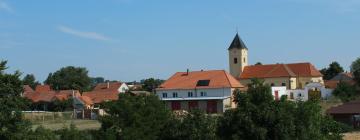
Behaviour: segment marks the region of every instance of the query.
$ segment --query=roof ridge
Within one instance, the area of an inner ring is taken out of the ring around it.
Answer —
[[[278,67],[282,65],[279,64],[273,64],[276,66],[274,68],[267,72],[264,76],[266,76],[270,74],[276,70],[277,68],[278,70]]]
[[[288,73],[290,76],[296,76],[296,74],[286,65],[288,64],[283,64],[285,69]]]
[[[231,87],[232,87],[232,83],[231,83],[229,78],[228,75],[224,69],[223,71],[228,82],[230,86]]]

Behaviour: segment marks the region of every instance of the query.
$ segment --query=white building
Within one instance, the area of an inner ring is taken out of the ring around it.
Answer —
[[[208,113],[220,113],[224,112],[228,108],[232,108],[236,106],[233,102],[233,96],[232,94],[235,89],[245,88],[237,80],[224,70],[212,70],[210,71],[204,71],[182,72],[178,72],[176,73],[156,89],[156,93],[162,101],[167,101],[167,106],[173,110],[182,110],[199,109],[207,112]]]
[[[331,89],[327,89],[323,84],[319,83],[309,83],[303,88],[305,89],[291,89],[293,90],[286,89],[286,87],[285,86],[281,87],[272,87],[272,95],[273,95],[275,99],[280,99],[282,95],[287,95],[288,99],[293,100],[298,100],[305,101],[309,100],[309,94],[312,92],[319,94],[320,94],[321,98],[321,99],[325,100],[329,98],[332,94],[333,90]]]

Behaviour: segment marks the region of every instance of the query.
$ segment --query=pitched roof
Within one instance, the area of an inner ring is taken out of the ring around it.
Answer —
[[[290,64],[278,64],[260,65],[256,65],[246,66],[240,76],[240,79],[261,78],[265,78],[286,77],[294,77],[298,76],[305,77],[320,77],[323,75],[310,63],[294,63]]]
[[[118,98],[119,93],[116,91],[93,91],[89,92],[85,92],[84,91],[83,96],[85,96],[91,99],[93,103],[100,103],[106,101],[110,101],[117,100]]]
[[[94,90],[103,90],[108,89],[112,90],[116,89],[116,90],[120,88],[122,84],[121,82],[109,82],[105,83],[100,83],[95,86]]]
[[[91,99],[93,103],[100,103],[106,101],[117,100],[118,98],[119,91],[117,90],[121,87],[122,83],[120,82],[111,82],[107,83],[101,83],[97,84],[93,91],[88,92],[84,92],[83,95]]]
[[[24,94],[24,98],[25,97],[29,99],[33,102],[41,102],[39,101],[46,102],[51,102],[56,99],[59,100],[66,100],[73,96],[73,90],[64,90],[56,91],[50,90],[52,91],[44,92],[39,92],[35,91],[33,92],[28,92]],[[74,90],[74,96],[81,96],[79,91],[78,90]]]
[[[239,33],[237,33],[234,38],[228,49],[229,50],[234,48],[243,49],[247,49],[246,45],[245,44],[241,39],[238,34]]]
[[[25,85],[23,86],[24,94],[34,92],[34,91],[29,85]]]
[[[331,108],[326,111],[329,114],[359,114],[360,112],[360,100],[354,100],[356,101],[351,101],[338,106],[334,107]]]
[[[87,105],[91,105],[95,103],[91,100],[92,99],[87,96],[80,96],[79,99]]]
[[[353,80],[353,76],[352,73],[346,72],[342,72],[344,73],[340,73],[331,79],[329,80],[334,81],[352,81]]]
[[[51,87],[48,85],[37,85],[35,89],[36,92],[41,92],[39,93],[47,92],[51,91]]]
[[[187,73],[188,72],[177,72],[166,81],[162,84],[160,85],[158,89],[186,89],[205,88],[221,88],[225,87],[236,88],[243,88],[244,86],[240,84],[237,80],[224,70],[211,70],[209,71],[195,71]],[[202,82],[202,79],[204,83],[200,84],[200,87],[198,82]]]

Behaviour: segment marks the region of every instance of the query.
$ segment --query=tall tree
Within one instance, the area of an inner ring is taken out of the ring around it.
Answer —
[[[358,58],[354,61],[352,63],[350,68],[352,73],[353,73],[354,79],[357,83],[358,86],[360,86],[360,57]]]
[[[280,140],[295,139],[299,140],[316,139],[330,139],[339,140],[342,138],[340,125],[332,120],[321,115],[321,109],[318,102],[312,101],[303,102],[299,101],[299,102],[288,101],[284,95],[280,101],[276,101],[272,98],[270,87],[262,83],[264,82],[257,80],[253,80],[253,83],[249,85],[249,89],[245,94],[237,90],[234,93],[237,104],[237,108],[225,112],[223,116],[219,118],[217,133],[220,139],[233,140],[238,139],[242,140],[253,139],[261,140],[272,139]],[[324,123],[330,123],[334,125],[327,125]]]
[[[31,130],[31,126],[29,122],[22,120],[21,110],[26,109],[29,104],[24,98],[20,97],[20,95],[23,90],[22,86],[22,82],[19,78],[21,74],[18,71],[13,74],[9,74],[5,73],[6,68],[6,61],[1,61],[0,64],[0,138],[5,140],[10,139],[24,139],[27,133]]]
[[[35,76],[32,74],[29,74],[25,75],[25,76],[22,81],[24,85],[28,85],[32,88],[35,89],[36,86],[40,84],[37,80],[36,82]]]
[[[155,92],[153,91],[165,81],[163,80],[151,78],[148,78],[148,79],[141,80],[143,90],[144,90],[151,92]]]
[[[89,76],[88,75],[88,71],[86,68],[82,67],[66,66],[68,67],[64,67],[57,71],[53,73],[50,73],[44,83],[49,84],[53,89],[58,90],[67,90],[74,89],[82,91],[86,91],[90,89],[91,80]]]
[[[324,80],[328,80],[332,79],[332,78],[340,73],[344,72],[344,70],[340,65],[338,62],[335,61],[331,63],[328,68],[325,68],[319,71],[323,74],[323,76]]]
[[[165,125],[170,119],[170,111],[168,110],[163,102],[161,102],[157,96],[153,95],[146,96],[146,95],[133,96],[129,94],[120,94],[118,100],[113,102],[107,102],[104,104],[104,108],[108,115],[107,115],[100,119],[100,121],[102,124],[102,130],[109,132],[116,132],[119,140],[120,139],[126,140],[131,139],[146,139],[153,140],[158,139]]]
[[[337,97],[341,99],[343,103],[344,102],[347,102],[353,100],[358,96],[359,96],[358,92],[356,90],[355,86],[352,85],[348,83],[344,82],[340,82],[335,89],[332,94]]]

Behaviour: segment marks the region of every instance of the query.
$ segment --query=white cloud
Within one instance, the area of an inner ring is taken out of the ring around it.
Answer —
[[[3,10],[9,12],[13,12],[13,8],[5,2],[1,0],[0,1],[0,11]]]
[[[105,41],[110,40],[110,38],[95,32],[88,32],[80,31],[64,26],[58,26],[57,29],[62,32],[65,33],[76,36],[89,39],[100,40]]]

